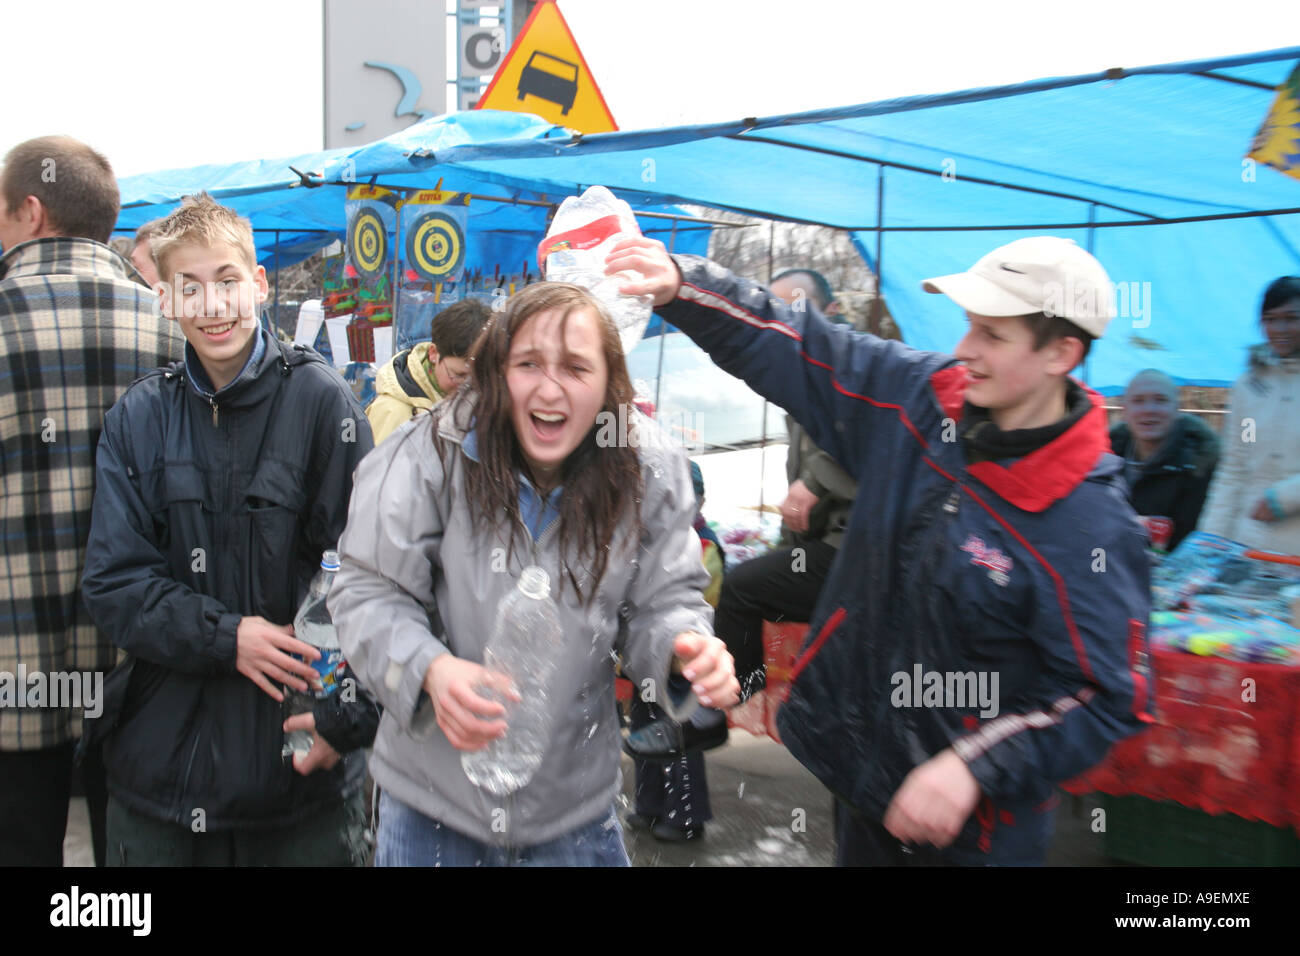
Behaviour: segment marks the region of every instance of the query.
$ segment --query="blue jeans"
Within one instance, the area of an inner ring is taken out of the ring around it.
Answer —
[[[421,866],[482,866],[493,867],[516,866],[630,866],[617,816],[612,805],[605,815],[546,843],[524,847],[498,847],[482,843],[422,814],[385,792],[381,792],[375,863],[376,867]]]

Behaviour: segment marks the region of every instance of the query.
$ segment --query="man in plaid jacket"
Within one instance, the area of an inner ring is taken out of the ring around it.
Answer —
[[[82,713],[102,706],[103,677],[117,662],[117,650],[98,635],[80,599],[79,581],[90,524],[96,450],[104,415],[130,383],[150,369],[181,358],[184,340],[157,308],[154,294],[135,280],[132,265],[106,245],[119,213],[119,189],[108,161],[86,145],[66,137],[41,137],[13,147],[0,170],[0,444],[3,455],[0,471],[0,865],[61,865],[75,743],[81,734]],[[97,863],[103,860],[104,773],[92,750],[85,769]]]

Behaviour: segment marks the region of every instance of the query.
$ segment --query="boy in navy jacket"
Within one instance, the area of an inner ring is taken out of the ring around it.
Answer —
[[[760,287],[696,256],[668,256],[661,243],[639,238],[617,245],[607,261],[608,273],[632,268],[646,279],[622,287],[627,294],[651,294],[661,314],[706,350],[717,364],[787,410],[860,484],[844,543],[822,594],[778,724],[784,743],[837,797],[837,860],[841,865],[906,863],[1025,864],[1044,862],[1057,784],[1097,764],[1113,744],[1149,723],[1147,692],[1148,561],[1144,535],[1125,494],[1121,461],[1110,453],[1101,398],[1068,376],[1114,315],[1112,288],[1101,264],[1070,240],[1033,236],[994,250],[965,273],[926,280],[927,291],[944,293],[965,310],[971,326],[951,356],[923,352],[830,324],[813,310],[794,311]]]

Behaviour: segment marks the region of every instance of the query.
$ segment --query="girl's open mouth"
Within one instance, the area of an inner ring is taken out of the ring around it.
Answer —
[[[538,437],[544,441],[550,441],[556,439],[563,430],[568,418],[558,413],[535,412],[530,415],[533,428]]]

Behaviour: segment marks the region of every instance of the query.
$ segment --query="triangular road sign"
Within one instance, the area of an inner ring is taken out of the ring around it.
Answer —
[[[477,108],[533,113],[554,123],[585,133],[612,131],[618,128],[555,0],[545,0],[536,6],[478,104]]]

